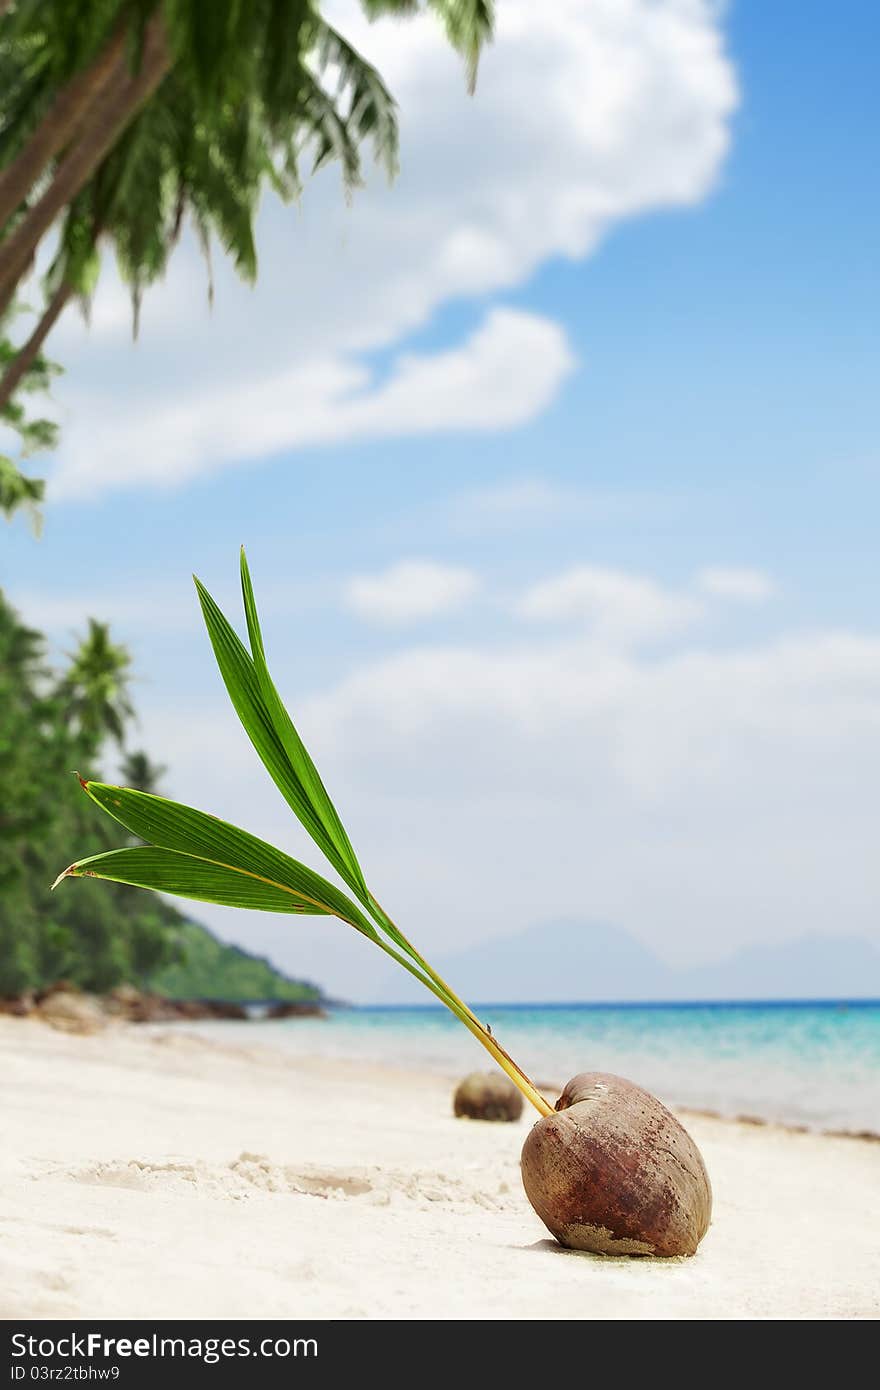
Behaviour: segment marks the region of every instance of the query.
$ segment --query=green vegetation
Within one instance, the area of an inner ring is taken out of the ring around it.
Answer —
[[[11,996],[67,978],[87,989],[102,992],[122,980],[141,983],[176,954],[173,930],[181,920],[179,912],[154,894],[140,897],[117,887],[109,895],[91,882],[80,901],[49,894],[59,855],[66,855],[72,837],[86,837],[93,853],[109,847],[114,837],[85,810],[73,768],[88,776],[123,738],[132,713],[127,694],[130,660],[127,651],[113,642],[106,626],[91,619],[87,633],[60,673],[47,668],[43,635],[25,626],[0,592],[0,782],[5,790],[0,807],[0,996]]]
[[[96,854],[111,848],[116,838],[112,823],[94,818],[71,768],[88,775],[115,749],[121,750],[134,712],[128,697],[130,659],[127,650],[113,641],[107,626],[90,619],[87,632],[61,672],[52,672],[45,663],[45,637],[24,625],[0,593],[0,781],[9,792],[0,808],[0,998],[14,996],[66,978],[88,990],[103,992],[122,981],[177,999],[318,1001],[321,990],[276,971],[268,961],[218,941],[208,929],[182,915],[160,897],[117,886],[109,892],[88,881],[82,894],[51,895],[49,884],[74,839]],[[122,756],[122,775],[143,793],[155,793],[163,771],[141,750],[133,749]]]
[[[347,923],[410,973],[460,1020],[543,1116],[553,1114],[551,1105],[485,1026],[404,935],[368,887],[362,867],[328,793],[281,700],[268,669],[249,569],[241,551],[241,587],[250,649],[244,645],[206,589],[196,580],[202,611],[219,670],[235,710],[262,763],[295,815],[351,892],[351,897],[313,870],[246,831],[193,808],[140,791],[84,781],[86,795],[137,839],[126,847],[84,856],[59,874],[55,887],[66,877],[107,880],[114,892],[121,883],[201,901],[280,913],[333,916]]]
[[[149,977],[149,989],[173,999],[216,999],[242,1002],[267,999],[301,1002],[318,1002],[322,996],[318,988],[308,983],[291,979],[275,969],[268,960],[250,954],[235,946],[223,944],[204,926],[184,918],[173,931],[183,959],[165,966]]]
[[[0,514],[10,518],[21,510],[27,514],[35,531],[39,530],[39,510],[44,494],[44,482],[29,476],[20,465],[35,454],[53,448],[57,442],[58,430],[55,422],[34,413],[31,397],[44,395],[48,390],[52,379],[61,369],[48,360],[41,351],[35,350],[21,369],[15,393],[9,392],[0,402],[0,424],[8,438],[16,439],[15,458],[0,450]],[[13,305],[8,315],[0,317],[0,380],[4,377],[18,356],[18,350],[9,336],[10,323],[16,316],[17,308]]]

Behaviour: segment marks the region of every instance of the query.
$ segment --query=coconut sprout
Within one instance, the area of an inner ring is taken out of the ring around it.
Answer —
[[[198,578],[194,580],[217,665],[234,708],[256,752],[279,791],[349,892],[342,890],[309,867],[261,839],[210,814],[143,791],[80,778],[85,793],[141,843],[75,861],[56,878],[92,877],[215,904],[272,912],[336,917],[393,959],[459,1019],[542,1118],[525,1144],[523,1170],[527,1195],[544,1222],[564,1245],[613,1251],[616,1238],[620,1253],[692,1253],[708,1222],[707,1192],[682,1188],[675,1201],[696,1201],[699,1208],[688,1225],[667,1202],[673,1233],[660,1234],[654,1166],[618,1161],[620,1145],[633,1149],[670,1144],[669,1122],[683,1134],[701,1170],[703,1164],[691,1140],[661,1104],[625,1081],[605,1098],[599,1146],[578,1138],[585,1114],[596,1115],[595,1097],[574,1095],[580,1076],[563,1091],[567,1113],[558,1113],[488,1028],[419,952],[372,893],[340,817],[269,675],[250,574],[241,549],[241,586],[248,638],[246,647]],[[597,1188],[618,1186],[624,1173],[630,1207],[633,1187],[644,1184],[643,1216],[654,1223],[647,1235],[635,1219],[619,1231],[612,1217],[604,1247],[591,1237],[596,1211],[615,1211],[614,1201],[597,1205]],[[658,1125],[653,1111],[632,1106],[632,1091],[668,1118]],[[677,1234],[686,1227],[689,1236],[683,1244]],[[578,1243],[577,1225],[587,1233]]]
[[[523,1148],[521,1165],[524,1189],[539,1217],[562,1245],[595,1253],[668,1256],[693,1254],[708,1227],[711,1213],[711,1188],[703,1160],[692,1138],[678,1121],[655,1097],[621,1077],[600,1073],[582,1073],[568,1082],[556,1104],[556,1113],[534,1125]]]

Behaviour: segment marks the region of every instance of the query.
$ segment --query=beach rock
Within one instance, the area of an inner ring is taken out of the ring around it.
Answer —
[[[168,1011],[167,1018],[174,1020],[198,1021],[212,1017],[211,1010],[200,1000],[167,999],[163,1001]]]
[[[103,1005],[106,1012],[114,1016],[125,1018],[129,1018],[141,1008],[144,997],[141,991],[131,984],[120,984],[112,989],[104,998]]]
[[[69,989],[47,991],[38,1002],[36,1014],[41,1020],[58,1030],[74,1034],[92,1034],[101,1031],[106,1025],[106,1017],[98,1001],[91,996],[75,992]]]
[[[539,1217],[563,1246],[603,1254],[673,1256],[694,1254],[710,1223],[712,1195],[708,1176],[697,1146],[682,1125],[656,1098],[624,1078],[602,1073],[582,1073],[568,1083],[556,1104],[556,1113],[541,1119],[529,1133],[522,1151],[522,1179],[527,1196]]]
[[[246,1008],[237,1002],[218,1000],[176,999],[163,999],[161,1003],[165,1010],[162,1020],[179,1020],[191,1021],[220,1020],[245,1021],[250,1017]]]
[[[108,1015],[128,1021],[142,1021],[147,1007],[147,997],[134,986],[127,984],[121,984],[110,991],[103,999],[103,1008]]]
[[[314,1017],[327,1018],[327,1012],[319,1003],[308,1001],[281,1001],[269,1007],[265,1015],[266,1020],[281,1020],[298,1017]]]
[[[455,1116],[492,1121],[515,1121],[521,1116],[523,1105],[522,1095],[513,1083],[501,1072],[471,1073],[461,1081],[455,1092],[453,1106]]]
[[[140,990],[129,984],[123,984],[114,988],[104,999],[104,1008],[109,1015],[135,1023],[157,1023],[181,1021],[196,1021],[212,1019],[237,1020],[246,1020],[249,1016],[246,1009],[238,1003],[219,1000],[179,1000]]]
[[[131,984],[122,984],[117,986],[104,998],[103,1005],[106,1012],[113,1017],[135,1023],[151,1023],[173,1021],[179,1016],[173,1002],[160,995],[140,990]]]
[[[242,1005],[235,1002],[219,1000],[204,1001],[204,1006],[207,1012],[204,1016],[215,1019],[238,1021],[246,1021],[250,1018],[247,1009]]]
[[[34,998],[32,993],[27,992],[21,995],[4,998],[0,998],[0,1015],[4,1015],[16,1017],[26,1017],[33,1013],[34,1007]]]

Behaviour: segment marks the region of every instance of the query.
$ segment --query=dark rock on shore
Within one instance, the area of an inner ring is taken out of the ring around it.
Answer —
[[[61,980],[36,994],[34,1015],[57,1030],[75,1034],[88,1035],[102,1031],[107,1026],[107,1017],[99,997],[81,991],[68,981]]]
[[[274,1021],[298,1017],[327,1017],[326,1011],[320,1004],[310,1001],[281,1001],[269,1007],[264,1018]]]
[[[216,1001],[201,1001],[201,1006],[206,1012],[201,1016],[217,1019],[240,1021],[246,1021],[249,1017],[247,1009],[239,1003],[218,1000]]]
[[[35,1004],[34,996],[29,992],[18,996],[0,998],[0,1015],[5,1015],[17,1017],[26,1017],[33,1013]]]
[[[238,1002],[213,999],[175,999],[125,984],[117,986],[104,996],[90,995],[68,981],[62,980],[36,993],[26,992],[19,996],[0,998],[0,1015],[23,1018],[34,1017],[68,1031],[96,1032],[110,1019],[133,1023],[157,1023],[210,1020],[247,1021],[252,1015],[246,1006]],[[254,1016],[275,1020],[302,1017],[327,1017],[325,1009],[315,1001],[278,1001]]]
[[[12,1017],[37,1019],[60,1031],[85,1035],[99,1032],[106,1026],[107,1016],[102,999],[81,991],[68,981],[60,981],[47,988],[35,993],[27,992],[19,996],[0,999],[0,1014]]]
[[[145,993],[130,985],[124,984],[114,988],[104,999],[104,1008],[110,1016],[133,1022],[147,1022],[164,1021],[174,1016],[171,1011],[166,1009],[165,1002],[160,996]]]
[[[226,1001],[204,1000],[175,1000],[160,995],[142,991],[130,985],[121,985],[112,990],[105,1000],[105,1007],[108,1013],[130,1022],[147,1023],[216,1019],[243,1021],[249,1017],[247,1010],[240,1004]]]

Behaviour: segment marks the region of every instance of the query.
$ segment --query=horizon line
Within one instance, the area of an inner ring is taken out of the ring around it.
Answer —
[[[618,1000],[573,1000],[473,1001],[476,1009],[503,1008],[512,1009],[619,1008],[662,1008],[667,1007],[690,1008],[713,1007],[813,1007],[824,1006],[842,1008],[851,1007],[880,1006],[880,996],[810,996],[750,998]],[[377,1009],[396,1010],[419,1010],[444,1012],[445,1005],[432,1002],[381,1002],[355,1003],[330,999],[323,1001],[327,1006],[363,1010]]]

